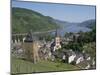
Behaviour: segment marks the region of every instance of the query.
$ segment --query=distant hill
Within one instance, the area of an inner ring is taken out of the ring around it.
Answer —
[[[72,22],[74,23],[71,22],[58,20],[56,19],[57,20],[53,20],[59,25],[64,27],[68,26],[66,27],[73,25],[78,25],[80,23],[76,23]]]
[[[88,20],[81,23],[79,25],[84,27],[93,28],[96,24],[96,20],[94,19],[90,19],[92,20]]]
[[[54,19],[48,16],[45,16],[35,11],[23,8],[19,8],[13,7],[12,10],[12,32],[15,33],[23,33],[27,32],[31,30],[35,32],[36,31],[46,31],[55,29],[57,25],[53,20]]]
[[[76,33],[81,31],[84,32],[88,32],[92,30],[95,26],[96,25],[95,22],[97,21],[93,20],[87,20],[83,22],[79,23],[77,23],[65,21],[57,20],[58,19],[54,20],[62,29],[60,30],[60,34],[63,35],[67,32],[71,32]]]
[[[59,25],[63,25],[64,27],[68,26],[67,27],[71,26],[75,25],[73,26],[78,26],[90,28],[94,27],[96,24],[96,20],[94,19],[89,19],[91,20],[87,20],[80,23],[69,22],[67,21],[55,20],[55,22]]]

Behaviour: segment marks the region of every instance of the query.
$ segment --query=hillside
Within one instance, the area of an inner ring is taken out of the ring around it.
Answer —
[[[49,17],[50,16],[45,16],[37,12],[27,9],[23,8],[19,8],[13,7],[12,10],[12,32],[15,33],[23,33],[27,32],[31,30],[35,32],[36,31],[43,31],[52,30],[56,28],[57,25],[54,21],[53,23],[53,18]]]
[[[77,23],[65,21],[57,20],[57,19],[53,21],[56,22],[56,24],[57,24],[64,27],[68,27],[74,25],[78,25],[80,23]]]
[[[83,22],[82,23],[78,22],[71,22],[58,20],[56,18],[55,22],[61,27],[59,28],[62,28],[59,33],[63,36],[63,34],[64,36],[66,32],[70,32],[75,33],[82,31],[83,32],[87,32],[91,31],[92,28],[91,28],[87,26],[91,26],[92,23],[87,23],[87,20]],[[85,24],[83,23],[85,22]],[[93,24],[93,26],[94,26],[94,25]]]
[[[22,73],[34,73],[43,72],[47,72],[60,71],[70,71],[68,70],[72,71],[70,70],[76,70],[80,69],[80,68],[70,64],[57,62],[45,61],[41,61],[35,64],[34,64],[31,62],[24,60],[13,57],[12,58],[11,63],[12,61],[11,68],[11,73],[15,75],[17,75],[19,72],[19,74]]]
[[[93,28],[95,25],[96,27],[96,20],[94,19],[90,19],[92,20],[88,20],[81,23],[79,25],[84,27]]]
[[[94,19],[89,19],[91,20],[87,20],[80,23],[69,22],[67,21],[55,20],[56,23],[61,26],[62,25],[64,27],[68,26],[66,27],[73,26],[77,26],[75,27],[79,26],[77,27],[83,27],[90,28],[90,29],[94,27],[95,25],[96,27],[96,20]]]

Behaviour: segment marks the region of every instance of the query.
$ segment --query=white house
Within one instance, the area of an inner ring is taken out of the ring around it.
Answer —
[[[82,62],[83,60],[84,62],[84,56],[80,53],[76,53],[76,56],[74,60],[75,64],[78,64]]]
[[[84,58],[82,56],[80,57],[76,60],[76,64],[78,64],[83,61],[84,61]]]
[[[72,63],[74,60],[76,56],[75,52],[70,49],[71,50],[63,50],[64,54],[65,53],[68,60],[67,62],[70,63]]]
[[[91,60],[91,59],[90,55],[86,60]]]
[[[85,68],[85,69],[89,69],[90,68],[90,64],[88,64]]]
[[[73,62],[76,56],[77,55],[72,55],[68,57],[68,63],[69,63]]]
[[[90,55],[84,52],[83,54],[84,58],[84,59],[88,60],[92,60],[91,59]]]

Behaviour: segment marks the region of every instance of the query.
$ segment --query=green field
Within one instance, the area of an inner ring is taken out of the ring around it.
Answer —
[[[11,73],[15,74],[18,73],[31,73],[44,72],[58,71],[72,70],[75,70],[79,69],[79,68],[69,64],[61,63],[57,62],[45,61],[41,61],[35,64],[31,62],[23,60],[22,59],[12,58],[11,63]]]

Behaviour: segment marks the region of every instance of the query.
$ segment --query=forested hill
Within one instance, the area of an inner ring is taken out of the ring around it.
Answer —
[[[84,26],[90,28],[94,28],[96,25],[96,20],[94,19],[90,19],[92,20],[87,20],[79,24],[80,26]]]
[[[31,30],[35,32],[36,31],[44,31],[51,30],[55,29],[57,25],[53,20],[54,19],[48,16],[45,16],[35,11],[23,8],[19,8],[13,7],[12,10],[12,32],[15,33],[23,33],[27,32]]]

